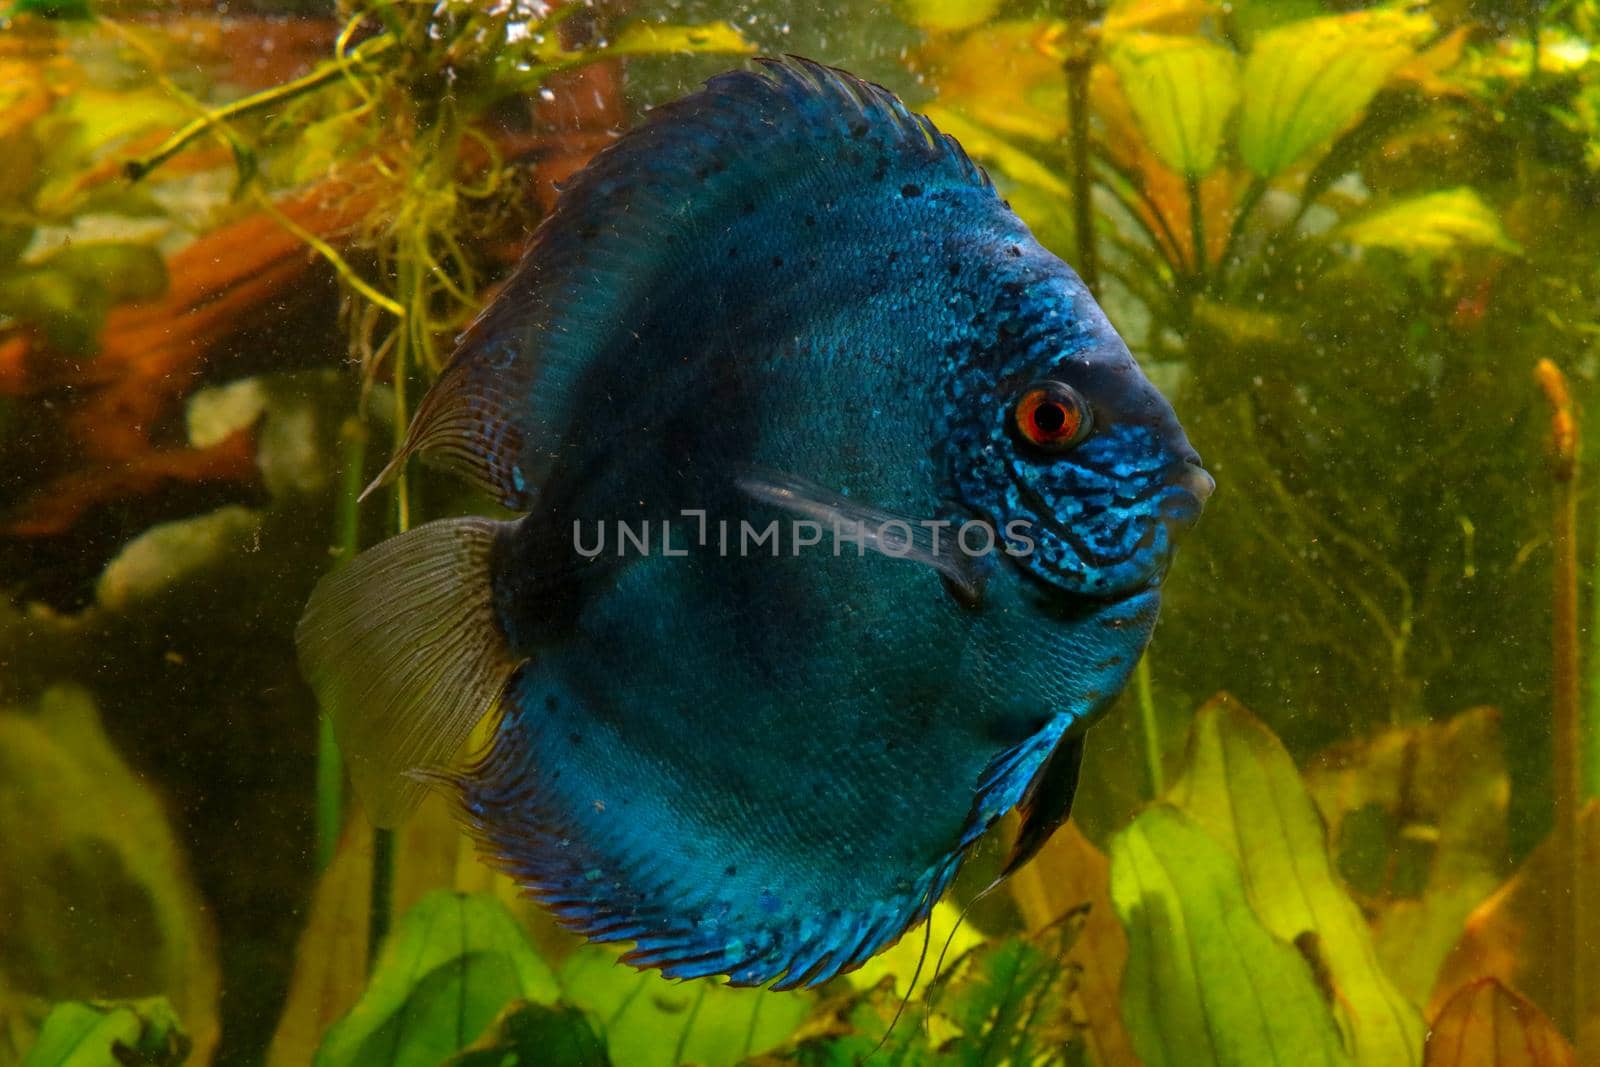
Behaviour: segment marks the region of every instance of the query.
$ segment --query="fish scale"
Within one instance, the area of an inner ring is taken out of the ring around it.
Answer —
[[[524,515],[515,521],[444,520],[394,538],[323,581],[298,631],[303,669],[330,709],[357,788],[378,822],[398,821],[418,798],[417,769],[451,785],[484,852],[570,927],[596,940],[633,942],[627,961],[683,978],[725,974],[734,984],[812,985],[861,964],[930,912],[976,838],[1011,808],[1024,816],[1007,872],[1032,854],[1068,814],[1087,730],[1124,685],[1156,621],[1161,575],[1211,487],[1168,404],[1145,379],[1075,273],[1038,244],[960,147],[882,89],[805,60],[785,58],[717,77],[606,149],[565,188],[516,273],[471,329],[422,405],[386,476],[413,454],[457,471]],[[1086,433],[1058,445],[1029,437],[1017,413],[1044,382],[1060,426],[1076,407]],[[713,528],[786,530],[776,550],[726,550],[720,534],[699,541],[689,511]],[[799,545],[799,530],[853,521],[879,530],[857,546]],[[489,750],[466,767],[455,764],[468,730],[492,707],[500,711]],[[626,549],[617,523],[652,532],[656,550]],[[403,605],[428,602],[451,624],[450,636]],[[680,554],[667,554],[661,530],[674,522]]]

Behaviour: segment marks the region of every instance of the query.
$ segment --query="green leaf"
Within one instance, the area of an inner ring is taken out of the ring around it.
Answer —
[[[158,297],[168,285],[165,264],[159,252],[147,246],[127,242],[73,244],[52,254],[39,263],[0,274],[0,313],[41,328],[52,347],[63,354],[80,357],[94,353],[106,315],[115,302]]]
[[[734,988],[709,980],[682,983],[669,981],[653,971],[636,971],[618,962],[616,953],[594,945],[579,950],[562,965],[560,976],[566,999],[601,1021],[614,1062],[632,1067],[675,1067],[680,1063],[693,1063],[703,1067],[727,1067],[782,1042],[810,1012],[815,999],[807,993]]]
[[[446,1067],[611,1067],[606,1046],[581,1010],[568,1006],[547,1007],[535,1004],[520,1003],[512,1006],[502,1017],[490,1036],[449,1061]]]
[[[61,270],[25,268],[0,277],[0,315],[6,315],[40,328],[53,349],[68,356],[85,357],[95,353],[99,333],[109,308],[109,300],[101,288],[77,276]]]
[[[1023,940],[1014,938],[971,958],[955,989],[937,1001],[937,1010],[959,1028],[962,1037],[954,1046],[954,1062],[969,1067],[996,1064],[1035,1064],[1051,1052],[1054,1020],[1049,1013],[1061,1013],[1066,999],[1055,994],[1065,968],[1058,958]]]
[[[1244,95],[1238,130],[1238,147],[1245,164],[1262,177],[1274,177],[1317,149],[1325,150],[1339,132],[1355,121],[1396,68],[1412,56],[1417,45],[1432,32],[1435,23],[1426,15],[1412,15],[1389,9],[1376,9],[1343,15],[1306,19],[1261,33],[1246,62],[1243,79]]]
[[[559,992],[553,973],[536,954],[508,910],[496,898],[440,891],[427,895],[400,920],[381,953],[369,987],[350,1014],[331,1027],[313,1062],[318,1067],[434,1067],[475,1040],[511,1000],[553,1003]]]
[[[755,1063],[797,1063],[803,1067],[856,1067],[867,1062],[907,1067],[995,1067],[1004,1063],[1039,1067],[1079,1061],[1083,1046],[1074,1043],[1072,967],[1065,957],[1074,929],[1059,923],[1043,934],[994,942],[978,941],[976,947],[948,962],[938,981],[919,987],[924,1003],[912,1002],[902,1010],[903,992],[887,980],[823,1001],[784,1046]]]
[[[93,15],[88,0],[15,0],[3,14],[6,19],[24,15],[31,15],[45,19],[67,21],[78,21],[91,19]]]
[[[1332,988],[1337,1009],[1359,1063],[1399,1067],[1419,1061],[1424,1029],[1422,1016],[1382,971],[1367,922],[1332,870],[1325,827],[1292,760],[1277,739],[1244,708],[1223,697],[1201,708],[1191,730],[1186,771],[1167,796],[1215,841],[1225,845],[1241,868],[1250,904],[1268,932],[1306,951]]]
[[[1176,172],[1193,177],[1203,176],[1215,166],[1224,128],[1239,99],[1238,61],[1231,51],[1199,37],[1140,34],[1122,38],[1108,57],[1146,142],[1162,162]]]
[[[1426,194],[1391,204],[1350,222],[1334,231],[1337,238],[1359,245],[1388,248],[1428,258],[1435,258],[1465,247],[1489,247],[1519,255],[1522,248],[1505,234],[1497,216],[1471,188],[1461,187]]]
[[[164,999],[156,998],[122,1004],[69,1002],[54,1005],[44,1023],[37,1040],[20,1067],[108,1067],[117,1063],[126,1067],[175,1067],[186,1059],[191,1048],[170,1005]]]
[[[40,266],[63,272],[87,284],[99,287],[113,303],[150,299],[164,294],[168,283],[165,261],[158,250],[148,245],[120,242],[74,243],[47,257]]]
[[[1158,805],[1147,810],[1111,841],[1111,900],[1128,934],[1130,951],[1123,982],[1122,1009],[1136,1049],[1146,1067],[1348,1067],[1352,1062],[1342,1046],[1331,1012],[1304,957],[1293,946],[1271,935],[1252,912],[1236,860],[1220,845],[1175,807]]]
[[[175,1006],[196,1046],[197,1062],[204,1062],[215,1040],[219,978],[211,926],[160,798],[123,763],[106,736],[91,697],[73,686],[49,689],[32,709],[0,713],[0,835],[5,855],[0,878],[0,990],[56,1001],[163,996]]]

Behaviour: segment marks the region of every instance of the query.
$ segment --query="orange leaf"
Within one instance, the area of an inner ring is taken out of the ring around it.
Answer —
[[[1589,977],[1582,990],[1574,991],[1574,977],[1596,973],[1593,955],[1600,950],[1600,801],[1591,800],[1579,814],[1576,847],[1559,847],[1554,838],[1545,840],[1532,852],[1516,874],[1468,917],[1464,934],[1442,968],[1430,1010],[1437,1013],[1444,998],[1473,979],[1491,977],[1520,991],[1547,1012],[1564,1033],[1577,1034],[1579,1049],[1600,1048],[1600,981]],[[1589,961],[1574,958],[1575,953],[1591,956]],[[1574,930],[1575,915],[1583,928]]]
[[[1493,978],[1484,978],[1462,987],[1450,999],[1434,1022],[1426,1044],[1424,1067],[1576,1067],[1577,1061],[1572,1048],[1534,1004],[1513,992]]]
[[[1133,208],[1157,235],[1158,251],[1170,263],[1180,267],[1194,265],[1189,196],[1183,177],[1164,165],[1146,143],[1115,72],[1105,63],[1096,63],[1090,74],[1091,107],[1103,127],[1103,150],[1145,194]],[[1199,183],[1207,240],[1207,262],[1214,263],[1224,248],[1241,192],[1249,176],[1223,166],[1206,175]]]
[[[1098,1067],[1141,1067],[1121,1018],[1119,991],[1128,950],[1127,937],[1109,901],[1109,861],[1081,832],[1071,820],[1060,828],[1034,859],[1013,876],[1009,886],[1030,932],[1038,932],[1087,904],[1085,923],[1065,960],[1078,974],[1073,1017],[1083,1023],[1087,1043]]]

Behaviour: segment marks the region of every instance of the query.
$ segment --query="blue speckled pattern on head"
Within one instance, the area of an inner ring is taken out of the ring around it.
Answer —
[[[1151,387],[1072,270],[1038,244],[961,149],[885,91],[811,62],[787,58],[714,78],[702,92],[660,109],[578,175],[536,235],[524,264],[469,334],[420,411],[406,447],[461,471],[528,516],[497,534],[490,572],[498,636],[519,659],[490,751],[453,778],[484,850],[570,926],[597,940],[634,942],[629,961],[681,977],[724,974],[737,984],[813,985],[860,964],[929,912],[977,836],[1013,807],[1025,820],[1012,865],[1024,861],[1068,814],[1087,726],[1124,685],[1152,629],[1173,538],[1195,518],[1208,483],[1165,400]],[[974,553],[956,568],[828,543],[739,550],[738,531],[840,512],[846,510],[992,535],[1025,528],[1032,551]],[[1014,411],[1022,390],[1044,379],[1081,397],[1094,429],[1070,450],[1037,450],[1018,437]],[[751,472],[774,472],[770,485],[820,488],[751,493]],[[618,524],[644,533],[653,550],[626,549]]]

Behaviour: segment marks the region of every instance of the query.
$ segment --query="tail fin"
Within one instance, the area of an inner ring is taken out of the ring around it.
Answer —
[[[441,768],[457,754],[474,727],[496,704],[518,664],[494,615],[489,563],[495,538],[508,523],[470,517],[433,522],[385,541],[324,578],[314,590],[295,635],[302,672],[332,720],[354,784],[375,825],[394,826],[420,802],[425,787],[408,772]]]

